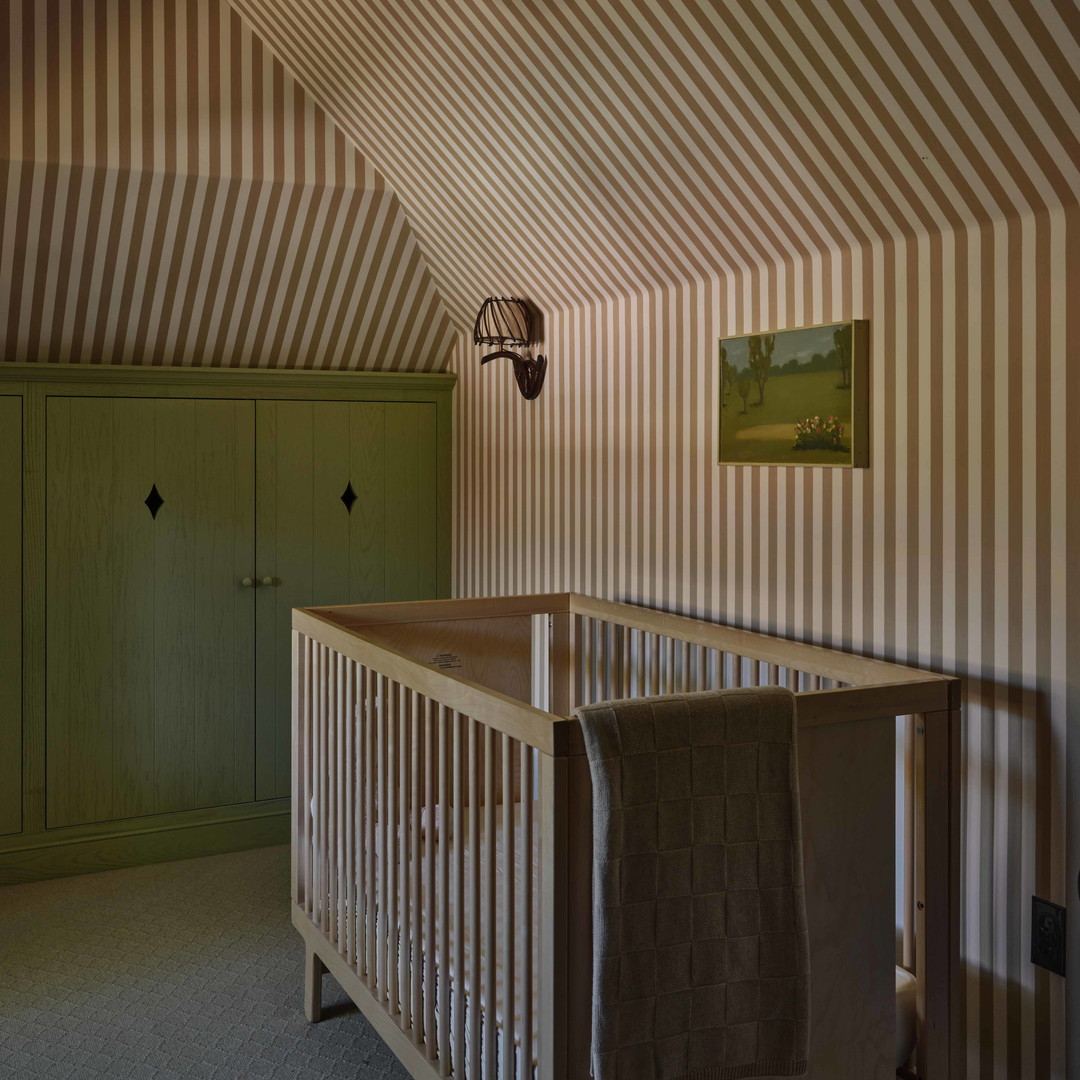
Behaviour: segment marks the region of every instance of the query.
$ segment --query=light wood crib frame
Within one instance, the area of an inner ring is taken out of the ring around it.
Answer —
[[[574,708],[598,700],[749,685],[784,684],[797,693],[798,747],[812,977],[811,1076],[842,1080],[893,1076],[895,923],[895,717],[909,717],[909,784],[903,960],[917,978],[915,1073],[926,1080],[949,1077],[950,1031],[957,1036],[959,918],[959,680],[863,657],[620,603],[562,594],[297,609],[293,612],[294,666],[292,841],[292,920],[306,944],[305,1009],[309,1020],[319,1020],[321,975],[329,970],[414,1078],[458,1077],[482,1080],[582,1080],[589,1076],[591,977],[591,784]]]

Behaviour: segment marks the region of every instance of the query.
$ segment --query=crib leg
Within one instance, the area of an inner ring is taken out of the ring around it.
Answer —
[[[322,976],[326,970],[322,962],[311,946],[307,944],[305,959],[305,976],[304,1009],[307,1020],[312,1023],[318,1023],[321,1019]]]

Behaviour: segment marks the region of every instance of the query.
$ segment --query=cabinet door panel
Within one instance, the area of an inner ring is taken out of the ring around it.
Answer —
[[[253,567],[253,409],[250,402],[87,398],[51,398],[47,410],[47,808],[50,827],[242,802],[253,796],[253,590],[239,587]],[[155,514],[147,502],[153,487],[162,501]]]
[[[386,405],[379,403],[356,404],[353,412],[355,436],[350,443],[349,473],[357,498],[349,517],[351,534],[349,591],[350,602],[359,603],[380,602],[386,595],[385,565],[386,533],[386,508],[385,501],[387,450],[386,440],[387,412]]]
[[[0,834],[20,832],[22,825],[22,517],[22,440],[21,397],[0,396]]]
[[[290,790],[290,751],[291,611],[293,607],[434,598],[436,594],[436,406],[427,403],[259,402],[257,409],[257,562],[259,575],[273,578],[274,588],[260,587],[257,602],[256,798],[286,797]]]

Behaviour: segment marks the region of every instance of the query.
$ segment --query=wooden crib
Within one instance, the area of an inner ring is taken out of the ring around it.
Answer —
[[[778,683],[798,693],[799,763],[812,976],[811,1076],[839,1080],[893,1077],[895,1070],[895,717],[911,718],[903,962],[917,979],[917,1076],[932,1080],[948,1077],[958,972],[958,681],[918,670],[624,604],[564,594],[302,609],[294,611],[292,919],[306,943],[306,1013],[319,1020],[321,974],[330,971],[414,1078],[585,1080],[589,1075],[591,972],[591,799],[588,766],[573,709],[595,700]]]

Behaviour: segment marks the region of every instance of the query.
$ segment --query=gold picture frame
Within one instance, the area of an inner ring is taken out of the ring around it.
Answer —
[[[723,465],[789,466],[860,468],[869,467],[869,321],[850,320],[728,337],[718,339],[717,462]]]

